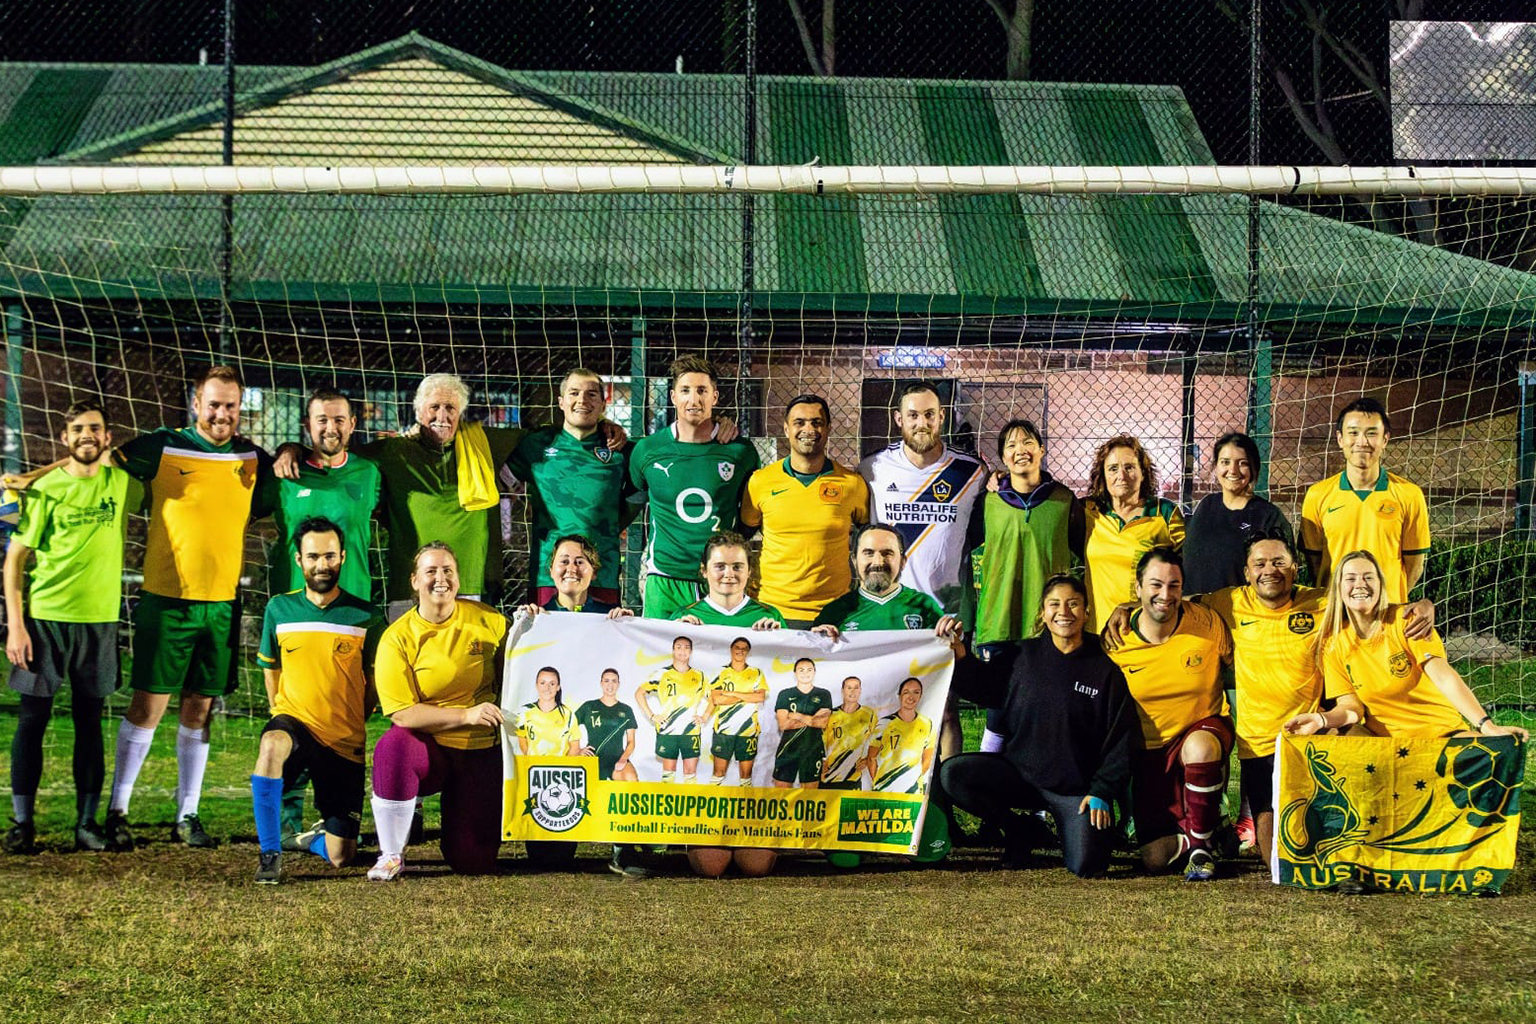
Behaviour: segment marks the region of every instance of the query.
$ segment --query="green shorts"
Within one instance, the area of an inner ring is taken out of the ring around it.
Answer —
[[[824,749],[818,744],[806,744],[803,752],[797,754],[793,748],[787,751],[781,747],[773,765],[772,778],[776,781],[792,784],[801,783],[819,783],[824,756]]]
[[[710,750],[712,757],[728,761],[749,762],[756,761],[759,737],[757,735],[745,736],[717,733],[712,738]]]
[[[133,617],[135,629],[131,686],[136,690],[157,694],[188,693],[212,697],[222,696],[234,691],[240,617],[238,600],[223,602],[185,600],[141,592]]]
[[[695,732],[683,735],[658,735],[656,741],[656,756],[661,759],[672,760],[679,759],[690,760],[699,758],[701,749],[701,735]]]
[[[644,577],[642,600],[642,613],[645,618],[671,620],[682,610],[700,599],[700,589],[697,581],[674,578],[653,573]]]

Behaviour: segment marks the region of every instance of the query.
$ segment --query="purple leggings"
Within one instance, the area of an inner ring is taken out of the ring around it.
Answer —
[[[445,861],[454,872],[465,874],[485,874],[494,868],[501,839],[502,782],[501,753],[496,746],[471,751],[441,746],[430,734],[392,725],[381,737],[374,750],[373,791],[386,800],[411,800],[423,795],[441,794],[441,847]]]

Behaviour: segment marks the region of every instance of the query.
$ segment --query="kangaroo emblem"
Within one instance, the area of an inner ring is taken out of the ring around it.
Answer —
[[[1347,780],[1338,776],[1325,751],[1320,750],[1311,742],[1306,747],[1308,768],[1313,784],[1311,797],[1294,800],[1285,807],[1280,815],[1278,837],[1291,861],[1310,862],[1319,866],[1336,852],[1357,843],[1369,833],[1361,825],[1361,817],[1342,787]]]

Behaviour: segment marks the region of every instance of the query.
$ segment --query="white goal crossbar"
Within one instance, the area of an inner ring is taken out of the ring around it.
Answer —
[[[1511,168],[1282,166],[749,166],[650,165],[258,166],[52,166],[0,167],[0,197],[103,194],[483,194],[641,194],[650,193],[847,195],[851,194],[952,195],[996,194],[1109,195],[1189,194],[1430,196],[1435,195],[1502,196],[1536,195],[1536,167]]]

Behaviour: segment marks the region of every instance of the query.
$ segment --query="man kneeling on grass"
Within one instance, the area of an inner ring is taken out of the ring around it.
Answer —
[[[303,573],[304,589],[274,596],[266,607],[259,655],[272,715],[262,734],[251,786],[260,857],[255,879],[258,884],[278,884],[281,870],[280,813],[285,780],[290,784],[307,768],[322,819],[296,838],[297,845],[339,867],[355,857],[365,786],[365,717],[376,701],[370,679],[374,650],[385,623],[382,616],[364,600],[340,589],[337,584],[346,553],[340,527],[325,518],[307,518],[295,531],[296,560]]]

